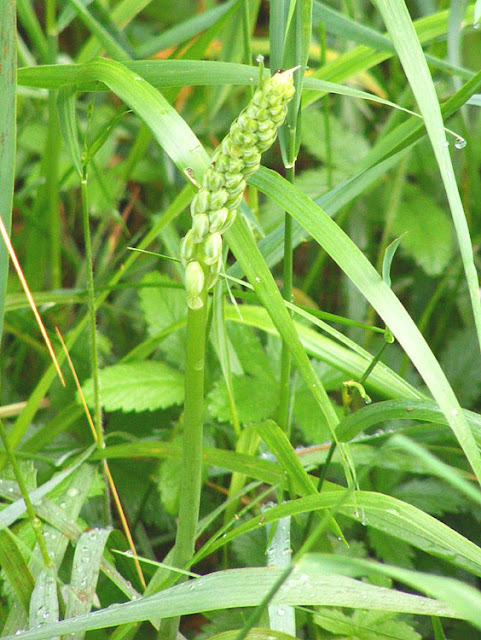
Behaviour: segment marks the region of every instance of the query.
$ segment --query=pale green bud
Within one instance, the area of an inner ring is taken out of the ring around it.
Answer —
[[[204,213],[209,209],[210,201],[210,192],[205,188],[201,188],[194,197],[191,204],[191,212],[193,217],[198,214]]]
[[[203,289],[205,280],[204,270],[199,262],[195,261],[192,261],[187,264],[185,272],[185,280],[187,295],[189,296],[196,297],[200,295]]]
[[[234,173],[225,173],[225,186],[228,191],[239,188],[240,187],[242,191],[245,189],[245,181],[243,178],[242,174],[238,173],[232,174]]]
[[[192,230],[189,230],[182,240],[180,246],[180,255],[182,263],[186,266],[189,261],[193,258],[195,251],[195,243],[192,236]]]
[[[225,223],[227,219],[229,214],[229,210],[223,206],[222,208],[214,211],[210,213],[209,217],[210,221],[210,233],[222,232]]]
[[[192,296],[188,294],[187,297],[187,303],[190,309],[197,310],[201,309],[203,307],[204,303],[201,297],[199,296]]]
[[[206,213],[202,213],[194,216],[193,220],[192,231],[192,238],[195,243],[199,243],[203,241],[209,232],[209,228],[210,224],[209,217]]]
[[[222,173],[213,168],[207,170],[202,181],[203,186],[210,192],[218,190],[224,186],[224,178]]]
[[[216,210],[224,206],[229,196],[228,192],[224,189],[219,189],[219,190],[211,194],[210,202],[210,206],[211,210]]]
[[[205,264],[210,265],[217,263],[221,255],[222,251],[222,236],[218,233],[213,233],[207,240],[204,245],[204,260]]]

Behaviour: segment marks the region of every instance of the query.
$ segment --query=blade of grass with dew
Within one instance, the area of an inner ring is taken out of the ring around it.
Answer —
[[[379,493],[360,490],[350,496],[342,504],[337,513],[386,533],[436,557],[440,558],[477,576],[481,575],[481,549],[468,539],[438,520],[419,509],[396,498]],[[311,495],[277,505],[239,525],[208,547],[208,555],[240,536],[281,518],[335,507],[339,500],[339,491],[323,491],[322,494]],[[199,561],[204,557],[201,552],[195,560]]]
[[[454,175],[454,169],[447,145],[440,108],[430,73],[421,47],[404,0],[379,0],[377,4],[391,37],[424,119],[425,124],[434,152],[451,210],[465,272],[479,343],[481,350],[481,304],[479,292],[479,282],[474,260],[468,227],[462,203]],[[456,141],[455,146],[465,146],[466,140],[461,142]]]
[[[112,627],[128,622],[146,620],[155,615],[166,617],[177,615],[185,615],[222,608],[227,609],[257,605],[282,573],[283,569],[262,567],[250,569],[236,569],[215,573],[190,581],[137,601],[115,606],[71,620],[67,620],[41,629],[24,632],[15,636],[9,636],[5,640],[45,640],[56,635]],[[448,604],[439,603],[435,600],[384,588],[340,576],[319,576],[319,570],[312,570],[304,564],[302,573],[295,570],[283,586],[282,592],[275,595],[271,603],[280,605],[345,606],[356,608],[368,608],[380,611],[395,611],[424,615],[457,616]]]
[[[32,591],[34,586],[34,579],[19,547],[15,535],[8,529],[0,530],[0,565],[4,573],[6,582],[13,591],[24,610],[27,614]]]
[[[2,51],[2,63],[0,67],[0,94],[2,98],[2,107],[0,111],[0,215],[8,234],[10,233],[15,170],[16,118],[16,52],[15,1],[7,0],[0,5],[0,51]],[[4,242],[0,240],[0,343],[2,334],[6,289],[9,266],[9,254]]]
[[[445,416],[436,403],[430,400],[422,400],[414,401],[402,399],[380,402],[364,407],[341,421],[337,431],[339,440],[344,441],[352,440],[361,432],[375,425],[392,420],[415,420],[445,425],[449,424]],[[481,445],[481,415],[464,409],[463,414],[478,444]]]
[[[473,587],[453,578],[448,578],[355,558],[344,558],[339,556],[319,554],[310,554],[300,561],[299,569],[306,569],[315,570],[316,565],[321,575],[341,574],[347,576],[362,576],[373,575],[386,576],[398,582],[404,583],[417,590],[436,598],[440,603],[444,602],[457,611],[459,617],[469,622],[481,630],[481,597],[478,591]]]
[[[59,617],[59,604],[57,590],[56,577],[51,570],[45,569],[37,576],[30,603],[29,625],[31,629],[36,629],[48,626],[58,621]],[[60,640],[60,635],[51,635],[52,640]]]
[[[85,532],[80,536],[75,549],[70,580],[68,596],[65,613],[65,619],[74,618],[90,612],[96,591],[98,578],[100,570],[100,564],[108,536],[110,535],[111,529],[101,529],[95,528]],[[82,640],[84,634],[80,632],[71,636],[71,640]]]
[[[94,447],[89,447],[79,458],[66,469],[58,473],[42,485],[30,493],[30,498],[33,504],[40,500],[73,473],[90,457]],[[26,507],[23,500],[19,499],[5,508],[0,513],[0,529],[8,527],[20,517],[24,514]]]
[[[314,204],[310,199],[272,171],[266,170],[251,177],[253,184],[284,207],[320,244],[347,275],[375,309],[406,352],[424,380],[446,417],[479,481],[481,482],[481,458],[472,434],[462,414],[461,408],[439,364],[411,318],[392,291],[384,282],[371,264],[357,247],[326,213]]]

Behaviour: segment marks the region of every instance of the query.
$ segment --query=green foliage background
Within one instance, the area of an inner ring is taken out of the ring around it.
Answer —
[[[67,385],[60,383],[4,244],[0,241],[0,499],[0,636],[26,638],[161,638],[167,630],[160,620],[182,616],[181,635],[188,638],[435,639],[481,638],[480,379],[481,312],[478,281],[481,186],[481,2],[404,0],[359,1],[161,0],[5,0],[0,3],[0,214],[59,359]],[[212,153],[257,86],[262,56],[267,70],[301,64],[296,96],[277,144],[263,156],[261,169],[250,178],[239,217],[227,234],[225,271],[210,300],[207,327],[201,512],[191,578],[171,568],[179,505],[183,421],[187,311],[178,244],[191,223],[189,204]],[[140,579],[108,481],[107,460],[140,558],[145,584]],[[62,333],[93,420],[96,445],[55,327]]]

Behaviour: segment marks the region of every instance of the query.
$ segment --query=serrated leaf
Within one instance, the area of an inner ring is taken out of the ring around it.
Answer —
[[[164,363],[153,361],[145,361],[116,365],[100,370],[101,400],[103,408],[108,411],[120,410],[125,412],[132,411],[138,412],[147,411],[153,411],[182,403],[184,395],[184,384],[182,375]],[[83,387],[83,391],[87,402],[90,406],[93,401],[92,381],[88,380]]]
[[[390,613],[359,610],[348,616],[337,609],[324,608],[314,614],[314,622],[331,633],[342,635],[345,640],[420,640],[421,636],[408,624],[398,619]]]
[[[232,376],[232,383],[239,420],[244,424],[262,420],[272,415],[277,407],[278,399],[277,385],[273,383],[269,384],[257,378],[245,375],[241,377],[237,376]],[[229,422],[232,418],[227,389],[224,380],[219,380],[214,386],[208,397],[208,409],[211,415],[221,422]]]
[[[392,493],[397,498],[415,506],[427,513],[437,516],[441,516],[445,513],[454,513],[459,512],[462,507],[466,505],[466,498],[457,491],[439,479],[430,478],[428,479],[414,479],[396,488]]]
[[[369,542],[379,559],[387,563],[394,563],[401,566],[409,568],[413,568],[413,560],[415,553],[413,548],[408,544],[398,539],[393,537],[386,533],[369,527],[368,534]]]
[[[447,377],[456,393],[462,406],[468,407],[472,407],[481,393],[481,363],[477,346],[476,334],[472,328],[459,330],[457,333],[451,333],[449,340],[441,356],[440,360]]]
[[[149,335],[154,336],[186,316],[187,310],[186,298],[184,289],[172,288],[173,281],[169,278],[155,272],[145,276],[143,282],[149,286],[139,290],[140,307],[146,321]],[[185,362],[185,329],[180,329],[166,337],[159,345],[159,348],[166,356],[169,361],[183,367]],[[158,287],[152,286],[158,284]]]
[[[398,235],[405,234],[401,243],[401,251],[413,258],[418,265],[430,276],[436,276],[441,274],[451,261],[453,250],[453,238],[451,222],[443,210],[427,195],[416,188],[405,190],[405,198],[400,205],[399,210],[393,225],[393,234]]]

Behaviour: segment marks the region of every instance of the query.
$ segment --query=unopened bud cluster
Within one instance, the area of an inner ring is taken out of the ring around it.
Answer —
[[[292,78],[293,70],[277,73],[270,77],[258,88],[249,104],[231,126],[230,131],[215,152],[211,166],[203,176],[202,185],[191,203],[192,226],[181,242],[181,258],[186,270],[187,301],[190,308],[198,309],[203,306],[202,291],[213,287],[217,281],[222,264],[222,234],[232,225],[241,202],[246,185],[246,179],[259,168],[261,154],[272,145],[287,113],[287,106],[295,91]]]

